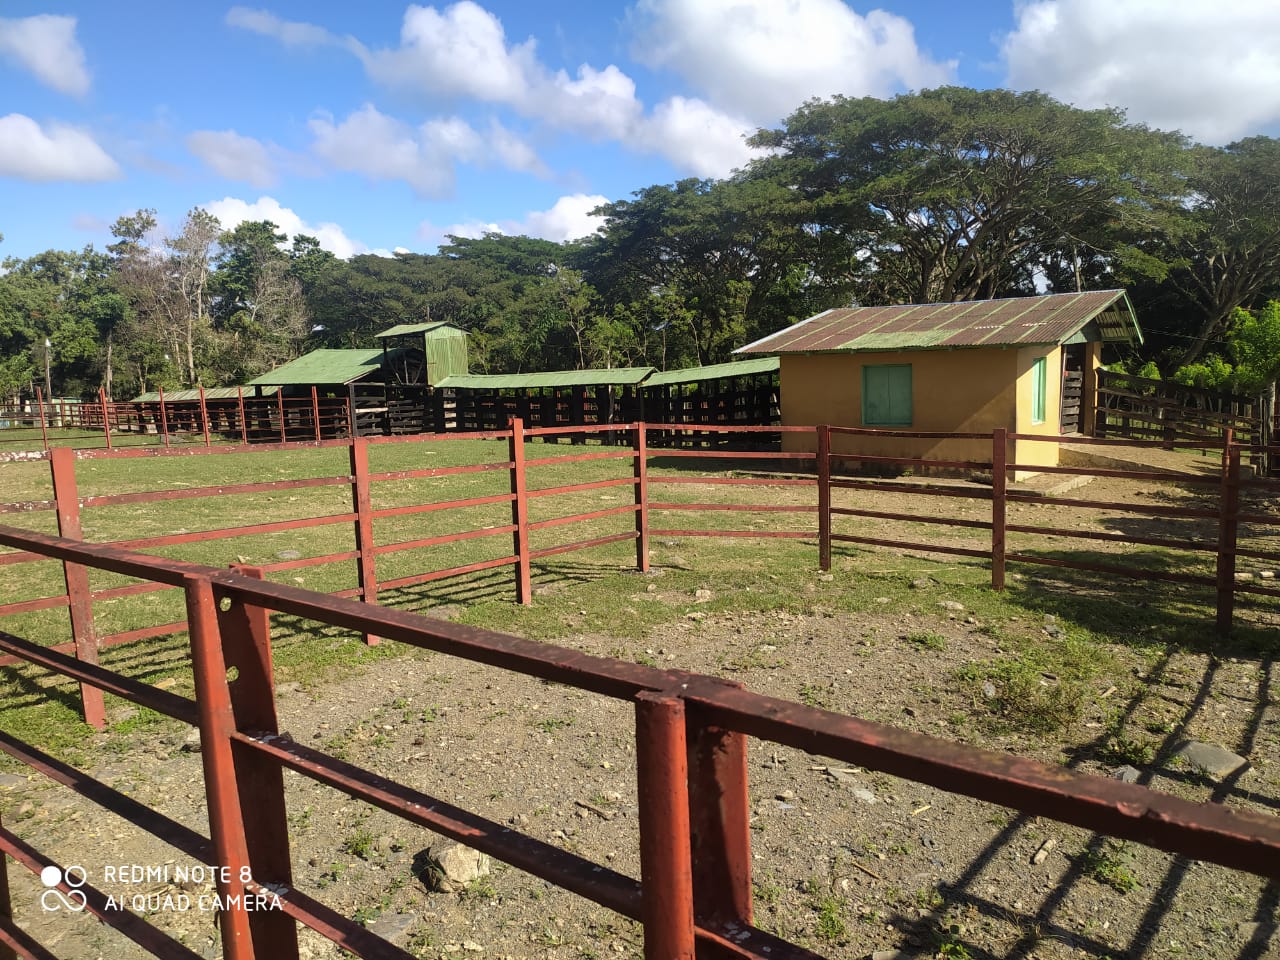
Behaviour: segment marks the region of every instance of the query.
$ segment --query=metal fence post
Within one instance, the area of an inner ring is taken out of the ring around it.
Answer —
[[[695,952],[692,863],[690,836],[684,703],[677,697],[644,691],[636,695],[636,752],[645,960],[693,960]]]
[[[159,400],[161,431],[163,439],[163,445],[167,448],[170,444],[170,434],[163,386],[159,387]]]
[[[637,534],[636,549],[637,569],[642,572],[648,572],[650,568],[648,495],[647,476],[647,428],[645,422],[633,423],[633,441],[634,461],[633,466],[635,507],[635,527]]]
[[[353,437],[349,446],[353,511],[358,515],[354,525],[355,543],[357,554],[357,579],[362,601],[369,604],[377,604],[376,552],[372,514],[367,440]],[[366,644],[372,645],[377,644],[378,638],[365,632],[363,638]]]
[[[706,723],[696,705],[686,701],[687,748],[689,775],[691,852],[693,865],[695,916],[719,924],[748,925],[753,921],[747,756],[747,736]],[[725,682],[740,688],[744,684]]]
[[[13,917],[8,877],[8,858],[0,852],[0,926],[13,926]],[[0,960],[18,960],[18,955],[14,948],[0,940]]]
[[[210,429],[205,392],[202,384],[198,386],[199,394],[199,406],[202,424],[203,435],[206,447],[211,446],[211,440]]]
[[[276,735],[279,731],[275,702],[268,610],[231,596],[229,609],[219,609],[217,616],[226,667],[238,671],[237,678],[227,685],[236,729]],[[233,748],[232,753],[241,814],[252,875],[257,884],[292,886],[292,878],[283,772],[280,764],[252,750]],[[298,960],[297,926],[284,911],[262,910],[249,913],[249,923],[255,955],[273,960]],[[261,568],[233,565],[234,570],[252,579],[264,579]]]
[[[64,560],[63,567],[68,600],[71,631],[76,650],[76,657],[83,662],[95,664],[99,661],[92,611],[92,601],[87,567]],[[75,451],[69,447],[58,447],[49,451],[59,536],[75,540],[82,540],[78,492],[75,471]],[[81,682],[80,688],[83,715],[86,722],[97,728],[105,727],[104,696],[99,688]]]
[[[49,450],[48,432],[46,419],[45,404],[41,388],[37,387],[36,394],[41,426],[43,446],[45,450]]]
[[[99,397],[102,414],[102,419],[106,449],[112,449],[108,402],[104,388],[99,387]]]
[[[816,427],[817,439],[816,462],[818,504],[819,567],[823,571],[829,571],[831,566],[831,535],[832,531],[831,500],[831,474],[830,425],[820,425]]]
[[[516,579],[517,602],[526,605],[532,602],[531,573],[529,549],[528,506],[524,443],[524,424],[521,418],[511,418],[510,425],[509,457],[511,464],[512,521],[516,528],[513,534],[513,547],[517,558]]]
[[[245,875],[252,875],[231,736],[236,729],[218,623],[218,614],[212,583],[206,578],[187,576],[184,589],[199,721],[206,802],[217,869],[217,890],[221,898],[239,897],[241,903],[246,893]],[[226,960],[253,960],[255,953],[248,911],[242,909],[220,910],[218,918]]]
[[[1239,501],[1240,463],[1240,448],[1232,442],[1232,434],[1229,427],[1225,434],[1225,443],[1223,452],[1224,466],[1221,486],[1217,568],[1217,632],[1225,637],[1231,630],[1234,604]]]
[[[999,427],[993,430],[992,463],[992,522],[991,545],[992,554],[991,583],[993,589],[999,591],[1005,588],[1006,568],[1007,481],[1007,428]]]

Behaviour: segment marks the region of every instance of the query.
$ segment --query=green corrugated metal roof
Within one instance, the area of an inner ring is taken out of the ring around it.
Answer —
[[[367,349],[318,349],[249,381],[249,385],[322,385],[347,384],[379,369],[383,359],[383,350],[379,348]],[[389,355],[397,356],[400,350],[392,350]]]
[[[629,385],[638,384],[655,371],[652,367],[620,368],[560,371],[523,374],[489,375],[467,374],[447,377],[439,383],[440,387],[458,389],[522,389],[604,385]]]
[[[436,321],[412,324],[400,324],[374,335],[378,338],[383,338],[428,332],[449,325],[443,321]]]
[[[166,403],[175,402],[198,401],[201,393],[198,389],[184,389],[165,392],[164,399]],[[206,400],[237,399],[240,388],[234,386],[218,388],[205,388],[204,395]],[[157,402],[161,399],[158,390],[141,394],[128,402]],[[277,392],[277,387],[271,386],[263,389],[262,393],[269,396]],[[251,399],[256,395],[256,391],[245,389],[245,399]]]
[[[708,381],[733,377],[746,376],[768,373],[778,370],[780,365],[779,358],[774,356],[655,373],[642,383],[644,387]]]

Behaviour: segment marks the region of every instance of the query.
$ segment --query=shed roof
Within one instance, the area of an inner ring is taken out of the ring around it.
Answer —
[[[1104,341],[1142,341],[1135,314],[1124,290],[1109,290],[1018,298],[927,304],[831,309],[734,351],[741,354],[768,354],[873,351],[1043,345],[1061,343],[1095,319]]]
[[[164,393],[164,403],[178,402],[199,401],[201,391],[197,388],[168,391]],[[235,386],[230,387],[206,388],[204,394],[206,400],[238,399],[240,388]],[[130,402],[158,402],[161,394],[157,391],[149,391],[134,397]],[[277,390],[273,387],[264,388],[262,393],[268,396],[273,395]]]
[[[439,387],[458,389],[521,389],[608,385],[631,385],[638,384],[655,371],[653,367],[595,369],[495,375],[463,374],[449,376],[439,383]]]
[[[444,321],[431,321],[411,324],[399,324],[377,334],[375,338],[386,338],[428,332],[443,327],[450,327],[451,325]]]
[[[377,370],[381,366],[384,351],[380,348],[367,349],[318,349],[251,380],[248,385],[324,385],[347,384]],[[401,352],[397,349],[390,352],[390,356],[397,356]]]
[[[757,375],[778,371],[780,365],[777,356],[764,356],[745,360],[655,373],[642,383],[645,387],[709,381],[735,377]]]

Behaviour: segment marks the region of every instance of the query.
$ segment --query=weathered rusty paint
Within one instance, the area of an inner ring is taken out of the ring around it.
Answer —
[[[650,510],[673,511],[744,512],[777,513],[818,513],[820,508],[815,505],[767,504],[688,503],[684,502],[654,502],[649,505]]]
[[[359,594],[364,603],[377,604],[378,584],[376,570],[376,558],[377,552],[373,524],[374,515],[372,507],[368,447],[368,443],[359,438],[353,437],[349,447],[349,462],[352,505],[355,516],[353,529],[357,558],[356,571]],[[378,637],[364,632],[363,639],[367,645],[376,645]]]
[[[28,933],[15,925],[11,919],[0,920],[0,957],[11,958],[20,956],[26,960],[59,960],[56,956],[37,941]]]
[[[244,898],[245,886],[241,871],[251,868],[240,791],[231,743],[236,731],[218,623],[218,612],[212,583],[206,578],[192,575],[184,584],[189,628],[191,657],[198,709],[205,792],[211,837],[218,865],[227,869],[218,872],[217,889],[220,896]],[[255,954],[248,910],[235,909],[218,912],[224,955],[228,960],[254,960]]]
[[[713,678],[691,678],[685,685],[691,845],[693,864],[695,914],[700,922],[722,927],[728,923],[744,927],[752,925],[752,864],[749,823],[750,819],[746,736],[739,730],[716,723],[700,702],[687,698],[695,690],[714,696],[727,691],[742,691],[742,683]]]
[[[519,604],[528,605],[532,603],[528,518],[527,476],[524,446],[525,442],[523,421],[514,417],[510,423],[509,458],[512,465],[510,476],[510,491],[512,498],[513,552],[517,559],[515,574],[516,599]]]
[[[275,735],[278,729],[268,611],[263,607],[246,603],[242,597],[226,597],[227,610],[219,602],[217,616],[226,667],[237,671],[237,678],[227,685],[235,728]],[[293,883],[282,767],[255,751],[231,751],[248,856],[255,884],[290,887]],[[249,922],[256,956],[273,960],[298,960],[298,941],[295,921],[280,911],[249,911]],[[262,580],[261,569],[237,565],[234,569],[243,576]]]
[[[835,759],[1098,832],[1280,880],[1280,818],[1214,803],[1195,803],[1138,785],[1083,773],[1021,757],[981,749],[729,687],[694,688],[692,684],[686,697],[688,710],[697,709],[718,725],[817,755]]]
[[[63,571],[69,610],[70,628],[78,659],[96,665],[98,657],[92,610],[92,602],[87,569],[81,564],[63,560]],[[74,455],[69,448],[56,448],[49,453],[59,535],[70,540],[82,540],[82,534]],[[83,716],[87,724],[102,729],[105,725],[105,711],[101,691],[82,683],[80,689]]]
[[[695,936],[688,772],[684,703],[677,696],[641,692],[635,700],[635,737],[645,959],[650,960],[694,960]]]
[[[111,449],[112,444],[109,411],[108,404],[105,392],[105,388],[99,387],[99,398],[106,449]]]

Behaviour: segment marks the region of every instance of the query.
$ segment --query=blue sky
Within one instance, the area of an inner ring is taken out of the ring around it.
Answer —
[[[0,14],[0,257],[108,242],[111,221],[144,206],[157,209],[163,230],[176,231],[188,209],[203,205],[229,226],[243,219],[272,219],[289,232],[315,233],[335,253],[433,251],[445,233],[476,235],[487,228],[564,240],[593,230],[590,208],[649,185],[688,176],[720,176],[749,159],[743,133],[776,123],[809,96],[880,96],[947,83],[1042,89],[1078,106],[1124,106],[1131,118],[1217,143],[1280,130],[1280,8],[1274,0],[891,0],[880,7],[851,0],[635,0],[629,3],[484,0],[429,6],[376,0],[238,5],[212,2],[7,2]]]

